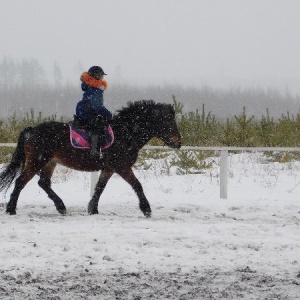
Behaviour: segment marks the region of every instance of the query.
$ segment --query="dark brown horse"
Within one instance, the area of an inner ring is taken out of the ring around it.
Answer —
[[[70,143],[69,124],[57,122],[43,123],[35,127],[27,127],[20,134],[16,149],[10,162],[4,169],[0,175],[0,191],[7,190],[16,178],[15,185],[6,208],[6,212],[12,215],[16,214],[17,202],[21,191],[34,175],[39,174],[40,178],[38,184],[47,194],[54,203],[59,213],[66,214],[66,208],[63,201],[51,188],[51,177],[57,163],[61,164],[79,171],[95,171],[102,170],[95,188],[94,194],[88,205],[88,214],[98,214],[98,205],[99,199],[108,181],[115,172],[129,183],[139,198],[139,206],[145,217],[151,217],[150,205],[143,191],[141,184],[132,171],[132,167],[138,156],[139,151],[151,138],[156,137],[162,140],[167,145],[174,148],[181,148],[181,137],[175,121],[175,113],[173,105],[156,103],[151,100],[143,100],[132,103],[117,112],[111,122],[115,137],[115,141],[112,146],[103,152],[103,161],[90,157],[90,150],[75,149]]]

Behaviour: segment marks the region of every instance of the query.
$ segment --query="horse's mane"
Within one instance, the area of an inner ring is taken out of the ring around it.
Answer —
[[[130,123],[134,120],[145,121],[153,120],[153,117],[161,118],[164,115],[170,114],[173,116],[176,114],[171,104],[157,103],[152,100],[140,100],[133,102],[127,102],[127,106],[117,111],[114,117],[114,121],[122,120],[122,122]]]

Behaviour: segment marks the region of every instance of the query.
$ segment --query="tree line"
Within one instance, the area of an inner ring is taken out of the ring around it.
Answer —
[[[219,119],[211,112],[206,110],[204,103],[201,110],[196,109],[195,111],[185,112],[184,105],[173,96],[172,100],[176,113],[177,123],[181,134],[183,138],[183,145],[196,146],[230,146],[253,147],[299,147],[300,143],[300,113],[295,114],[284,113],[278,118],[271,117],[267,109],[265,114],[260,117],[257,117],[248,113],[245,107],[237,114],[232,117],[224,119]],[[55,114],[47,116],[32,109],[20,118],[15,113],[11,116],[5,119],[0,119],[0,142],[17,142],[20,131],[28,126],[34,126],[43,122],[52,120],[69,121]],[[2,147],[0,150],[0,163],[6,162],[10,159],[13,149]],[[154,145],[162,145],[161,141],[154,139],[149,142]]]
[[[224,119],[238,115],[246,106],[248,114],[260,117],[268,111],[268,117],[281,118],[282,114],[290,113],[295,116],[299,113],[300,101],[300,96],[292,94],[287,90],[283,92],[278,90],[256,87],[244,89],[237,87],[225,89],[213,88],[205,85],[198,87],[189,87],[178,84],[173,84],[138,86],[131,85],[124,82],[110,82],[108,77],[109,88],[105,93],[105,105],[113,112],[125,105],[129,101],[134,101],[144,99],[151,99],[158,102],[172,103],[172,96],[176,94],[176,99],[184,105],[183,109],[185,113],[201,110],[203,105],[207,111],[212,111],[217,119]],[[77,83],[64,83],[61,69],[56,62],[53,66],[53,80],[50,84],[44,70],[36,59],[24,59],[19,62],[5,56],[0,62],[0,118],[3,119],[14,114],[22,118],[32,109],[45,115],[54,115],[71,119],[76,105],[82,95],[79,78]]]

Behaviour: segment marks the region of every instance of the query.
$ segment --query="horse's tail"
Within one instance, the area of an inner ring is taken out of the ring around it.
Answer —
[[[24,142],[26,138],[30,132],[32,128],[33,127],[27,127],[20,133],[16,149],[14,153],[13,154],[11,161],[4,169],[0,174],[0,192],[4,190],[5,193],[19,173],[24,169],[25,161]]]

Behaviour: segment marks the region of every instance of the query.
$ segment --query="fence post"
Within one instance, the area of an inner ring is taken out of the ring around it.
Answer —
[[[228,150],[221,150],[220,163],[220,198],[227,199],[227,185],[228,181],[227,177],[228,173]]]
[[[99,173],[100,172],[91,172],[90,183],[90,194],[91,198],[93,196],[95,187],[98,179]]]

